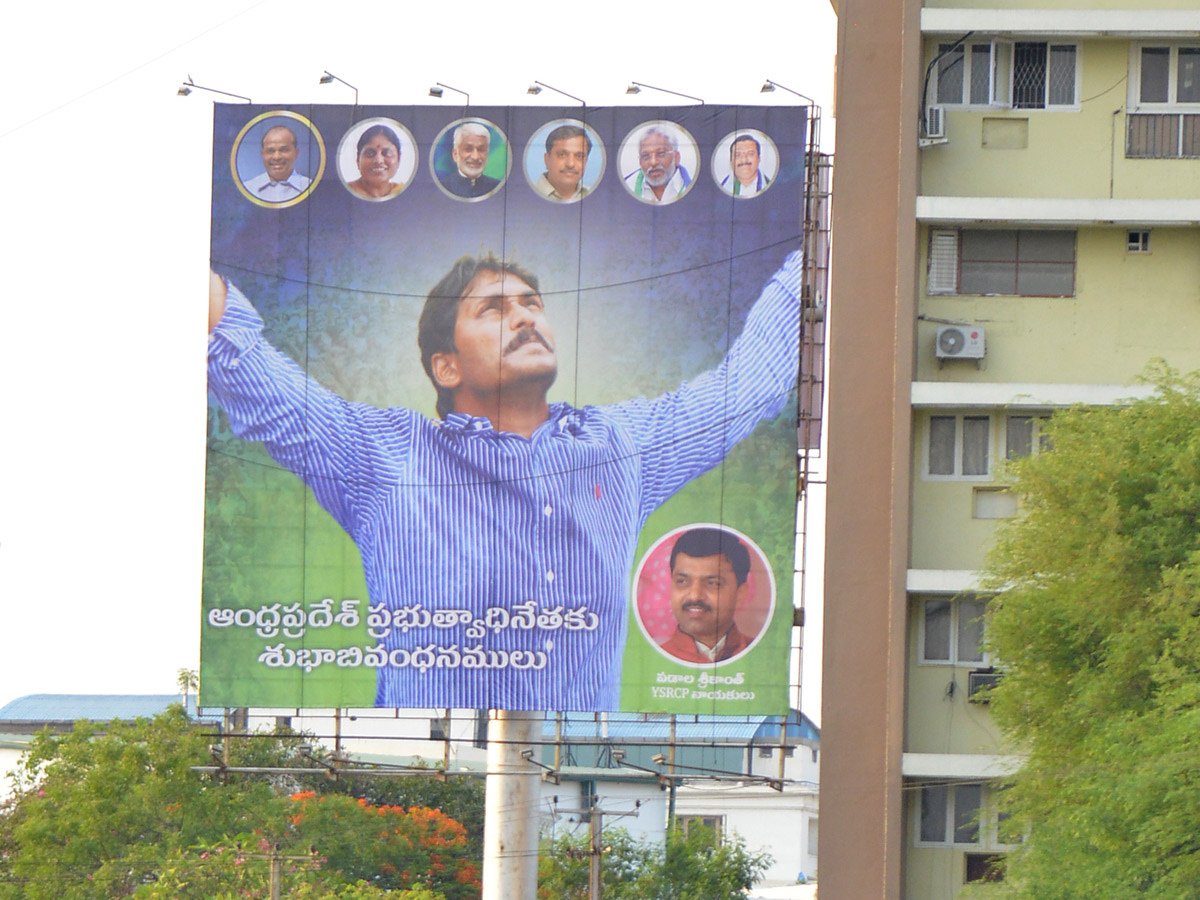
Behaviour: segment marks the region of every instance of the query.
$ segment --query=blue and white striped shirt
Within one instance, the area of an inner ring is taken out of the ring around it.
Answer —
[[[277,461],[300,477],[359,546],[372,608],[389,610],[396,623],[379,643],[391,655],[379,672],[376,706],[608,711],[617,708],[628,611],[629,577],[638,534],[650,514],[689,481],[714,467],[760,422],[779,414],[796,382],[802,261],[796,252],[768,283],[748,316],[745,328],[719,366],[655,400],[640,398],[601,408],[551,404],[550,417],[530,438],[494,431],[489,420],[452,413],[440,424],[406,408],[378,408],[347,401],[317,384],[262,338],[262,319],[232,285],[226,311],[209,344],[209,385],[240,438],[263,442]],[[428,611],[464,610],[456,628],[427,622]]]

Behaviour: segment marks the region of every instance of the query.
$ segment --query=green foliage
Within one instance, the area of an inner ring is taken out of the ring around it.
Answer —
[[[992,696],[993,714],[1017,748],[1028,752],[1028,761],[1004,796],[1018,829],[1030,837],[1010,858],[1005,896],[1054,900],[1077,897],[1200,899],[1200,378],[1158,373],[1158,395],[1122,408],[1075,409],[1055,415],[1048,428],[1053,449],[1022,461],[1012,468],[1024,513],[1001,533],[988,561],[993,586],[1003,588],[989,611],[989,643],[1005,674]]]
[[[134,895],[139,900],[267,900],[270,896],[270,843],[262,841],[255,852],[241,850],[229,843],[172,851],[162,863],[156,881],[139,887]],[[349,883],[325,873],[318,861],[283,859],[279,863],[281,895],[296,900],[433,900],[445,900],[444,895],[424,887],[390,892],[361,880]]]
[[[680,830],[670,831],[664,845],[638,841],[619,829],[605,830],[604,845],[609,848],[602,856],[601,878],[605,900],[740,900],[765,871],[770,861],[769,854],[749,852],[739,836],[728,836],[719,841],[711,830],[692,826],[686,835]],[[544,843],[539,862],[538,900],[585,900],[589,896],[590,844],[586,838],[565,837]]]
[[[211,765],[210,738],[195,729],[178,706],[152,720],[97,726],[81,722],[68,734],[39,733],[22,761],[16,794],[0,808],[0,900],[107,900],[131,896],[178,899],[267,896],[269,863],[249,858],[278,845],[284,854],[301,858],[285,864],[296,889],[288,896],[369,900],[387,889],[389,897],[410,897],[414,900],[468,900],[479,895],[478,869],[463,826],[444,814],[430,809],[375,805],[340,794],[318,797],[316,792],[332,785],[320,773],[311,777],[232,774],[226,783],[191,771],[193,766]],[[230,765],[287,767],[305,765],[298,747],[303,737],[286,733],[231,741]],[[288,796],[306,783],[316,790]]]

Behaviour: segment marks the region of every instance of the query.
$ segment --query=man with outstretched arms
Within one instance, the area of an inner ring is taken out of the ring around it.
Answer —
[[[380,706],[586,710],[617,709],[621,657],[626,638],[628,580],[638,533],[651,513],[688,482],[719,464],[732,446],[783,409],[796,383],[801,260],[796,252],[768,282],[727,355],[717,367],[654,399],[638,398],[602,407],[549,403],[546,395],[558,372],[555,339],[535,275],[492,256],[460,258],[427,297],[419,322],[418,344],[424,368],[437,393],[438,422],[403,407],[379,408],[348,401],[323,388],[263,338],[261,317],[234,286],[213,275],[210,294],[209,385],[239,437],[264,443],[275,460],[299,476],[359,546],[372,607],[406,624],[375,635],[390,656],[379,672],[376,703]],[[446,631],[419,611],[458,611],[470,628]]]

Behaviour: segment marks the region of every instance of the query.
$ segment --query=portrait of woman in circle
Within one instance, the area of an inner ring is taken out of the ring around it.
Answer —
[[[415,144],[410,133],[393,120],[379,119],[359,123],[346,134],[339,149],[339,173],[347,189],[359,198],[374,201],[383,201],[399,195],[407,186],[417,165]]]

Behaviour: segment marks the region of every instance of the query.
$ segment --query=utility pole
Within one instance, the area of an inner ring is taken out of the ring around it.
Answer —
[[[267,860],[269,864],[270,890],[270,900],[281,900],[282,866],[282,861],[312,861],[316,855],[316,849],[312,848],[309,855],[282,855],[280,844],[276,843],[271,846],[271,852],[264,854],[252,854],[242,853],[239,848],[238,854],[241,859],[256,860]]]
[[[506,711],[493,710],[490,714],[487,763],[482,900],[536,900],[539,841],[538,795],[542,769],[530,761],[536,751],[535,743],[539,739],[543,714],[524,711]]]
[[[596,798],[593,794],[591,807],[592,811],[590,822],[591,849],[589,873],[589,894],[590,900],[601,900],[601,865],[602,851],[601,844],[602,822],[602,813],[596,809]]]
[[[589,900],[601,900],[602,890],[602,856],[611,849],[603,845],[602,838],[603,816],[614,815],[618,818],[632,814],[627,810],[620,811],[600,809],[597,805],[599,799],[597,795],[593,794],[586,798],[588,807],[579,809],[570,809],[556,806],[556,813],[589,816],[590,827],[589,868]],[[639,815],[636,807],[632,815]],[[575,850],[571,851],[573,857]]]

